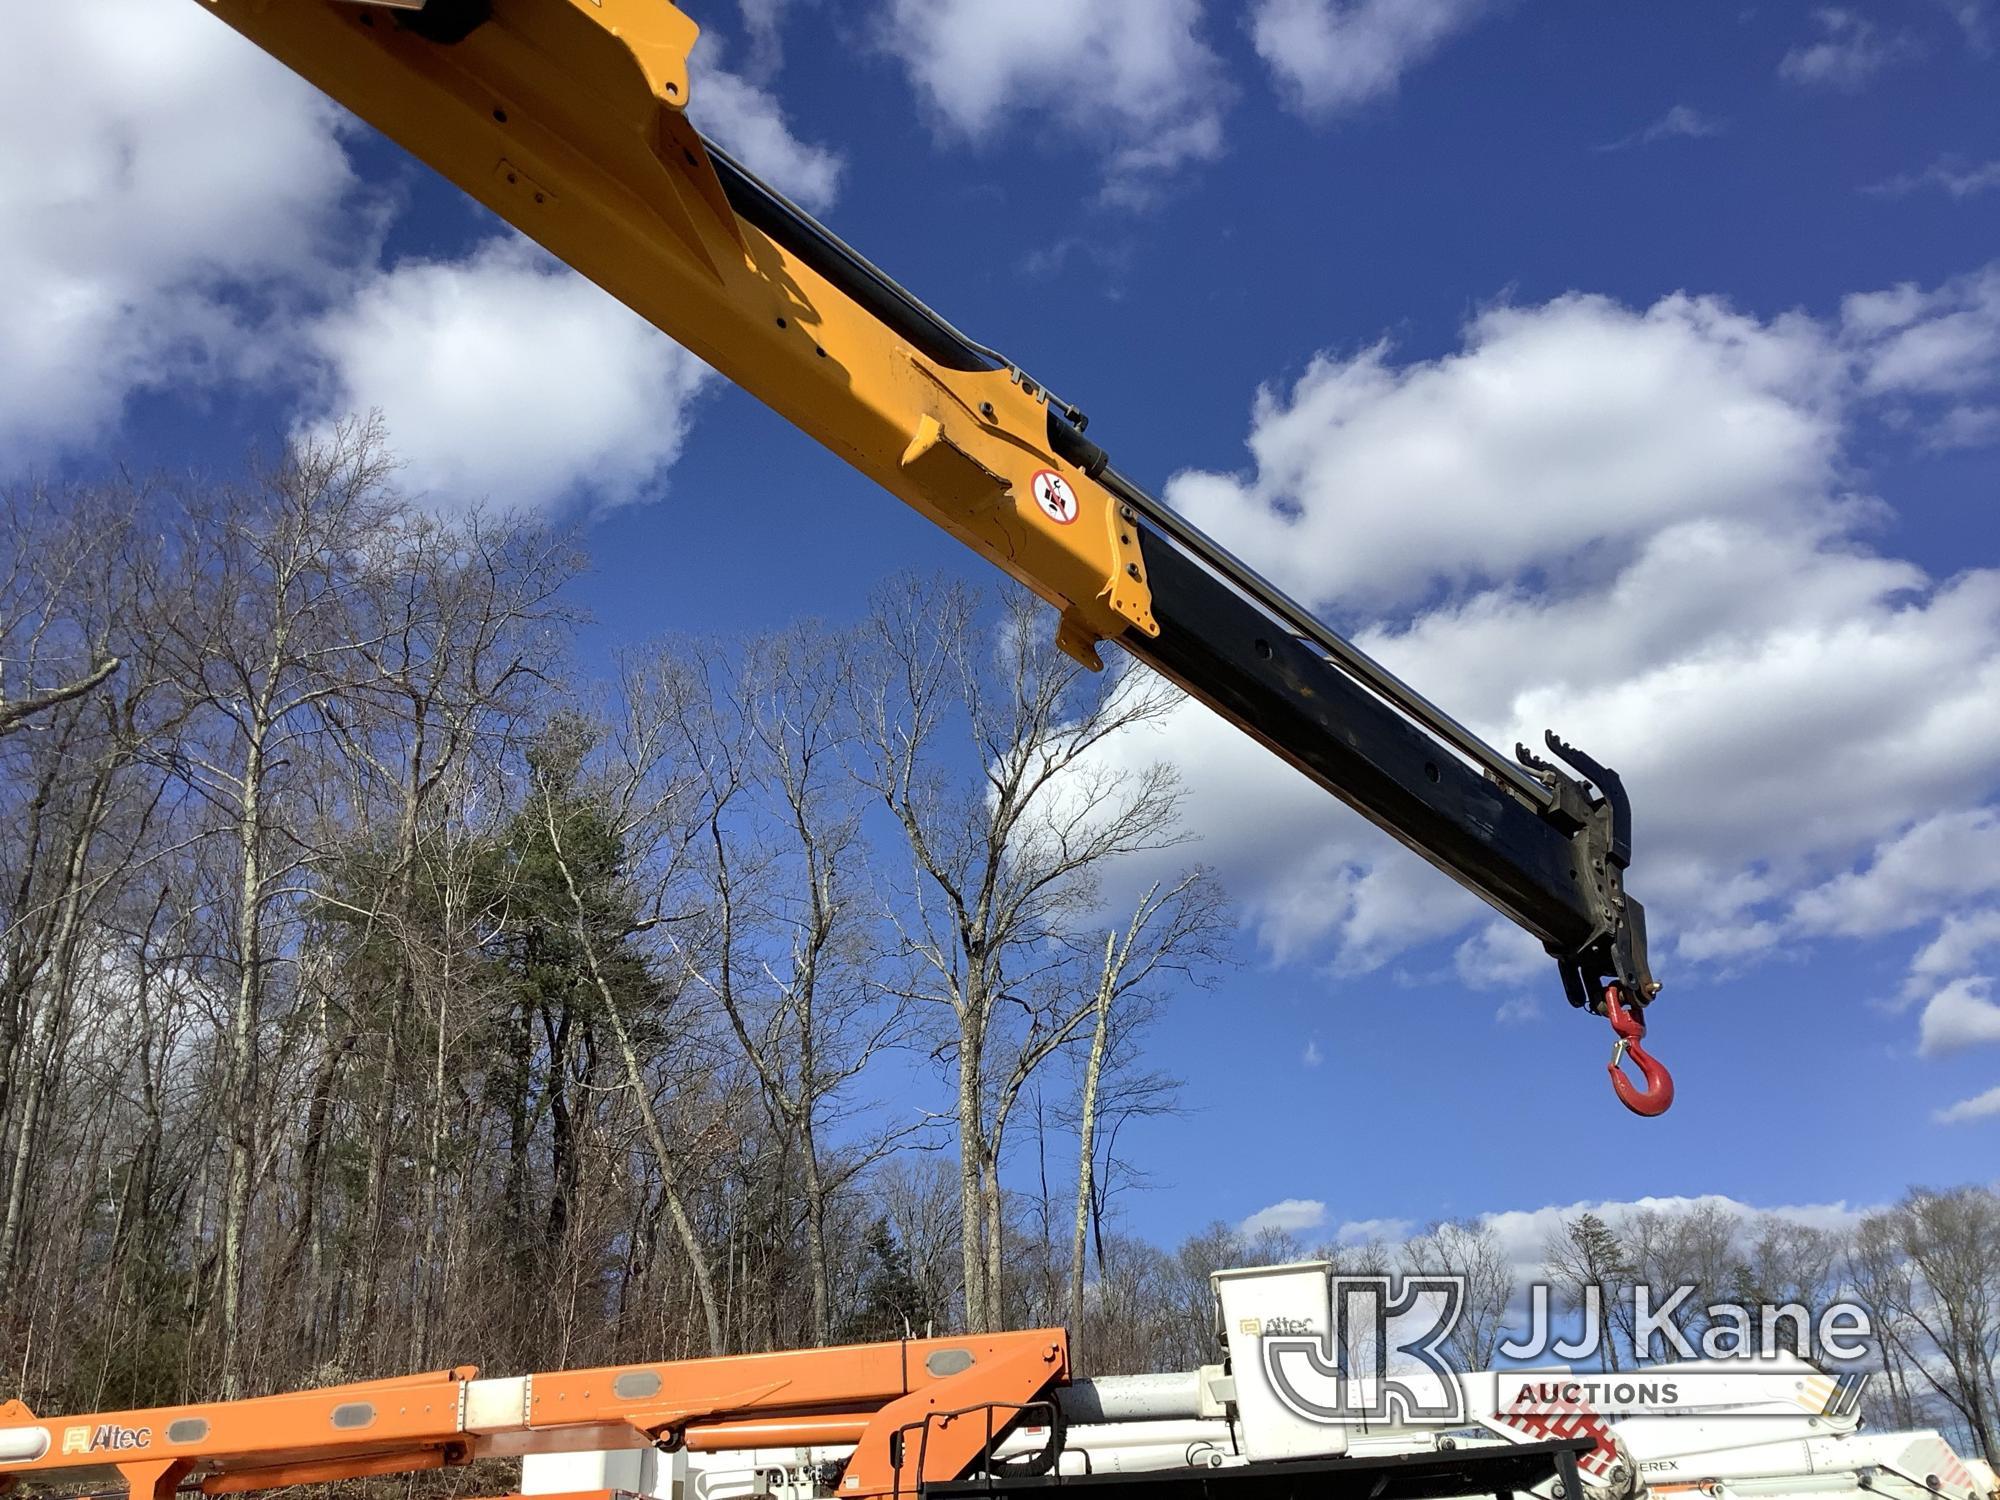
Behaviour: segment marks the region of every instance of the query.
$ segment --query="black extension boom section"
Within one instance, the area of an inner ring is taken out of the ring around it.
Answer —
[[[1162,633],[1155,641],[1132,637],[1123,643],[1132,654],[1170,678],[1542,940],[1572,976],[1587,982],[1610,976],[1647,993],[1643,941],[1630,941],[1644,921],[1636,902],[1618,895],[1620,910],[1609,910],[1617,827],[1611,798],[1591,806],[1578,791],[1538,808],[1491,773],[1477,768],[1348,674],[1316,643],[1293,634],[1283,621],[1143,520],[1140,531]]]
[[[1393,835],[1474,888],[1503,912],[1561,952],[1575,951],[1590,939],[1596,924],[1576,880],[1568,838],[1473,767],[1458,759],[1327,661],[1320,649],[1283,631],[1260,610],[1142,523],[1141,534],[1162,630],[1157,641],[1130,643],[1133,653],[1205,701]]]

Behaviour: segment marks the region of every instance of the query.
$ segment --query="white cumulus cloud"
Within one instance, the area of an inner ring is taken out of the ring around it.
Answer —
[[[1394,93],[1402,77],[1489,9],[1488,0],[1258,0],[1251,13],[1251,40],[1290,107],[1309,115],[1329,115],[1351,110]]]
[[[2000,264],[1929,290],[1906,283],[1888,291],[1847,298],[1842,315],[1865,363],[1864,387],[1870,394],[1950,396],[1990,388],[2000,368]]]
[[[1911,965],[1911,994],[1925,983],[1970,972],[1990,950],[2000,948],[2000,909],[1988,909],[1964,914],[1952,913],[1944,918],[1935,937],[1916,954]]]
[[[708,374],[704,365],[606,294],[516,237],[506,236],[457,261],[406,261],[380,273],[308,329],[306,341],[327,367],[317,411],[326,420],[357,409],[382,411],[410,487],[447,506],[489,501],[500,508],[547,508],[588,495],[602,504],[645,499],[678,454],[686,429],[689,402]]]
[[[1411,1220],[1397,1217],[1379,1217],[1345,1221],[1334,1230],[1332,1238],[1337,1245],[1358,1246],[1389,1243],[1407,1238],[1415,1227]]]
[[[92,0],[87,4],[26,6],[10,15],[7,45],[0,48],[0,163],[0,268],[0,362],[9,390],[0,407],[0,464],[12,464],[93,441],[115,428],[129,396],[145,391],[263,375],[286,309],[309,289],[340,281],[348,266],[329,263],[330,247],[368,241],[366,219],[335,224],[336,211],[356,186],[340,140],[344,117],[330,102],[195,5],[151,0]]]
[[[837,195],[844,164],[839,153],[796,136],[778,99],[767,89],[722,66],[721,44],[705,34],[690,57],[691,83],[689,117],[705,135],[787,197],[815,215],[830,208]],[[775,37],[776,16],[768,16]]]
[[[1523,1282],[1543,1275],[1543,1250],[1552,1236],[1586,1212],[1615,1228],[1637,1214],[1684,1215],[1698,1209],[1721,1210],[1745,1222],[1768,1217],[1835,1232],[1851,1230],[1870,1209],[1843,1202],[1760,1206],[1720,1194],[1647,1196],[1631,1200],[1599,1200],[1488,1213],[1479,1217],[1499,1238],[1503,1251]]]
[[[1486,924],[1459,945],[1454,955],[1454,967],[1461,981],[1475,988],[1495,988],[1546,975],[1548,968],[1548,955],[1540,942],[1511,922],[1495,920]]]
[[[1779,63],[1779,76],[1795,84],[1856,92],[1890,64],[1912,54],[1913,44],[1904,34],[1883,37],[1874,22],[1854,9],[1828,6],[1814,10],[1815,39],[1798,44],[1786,52]]]
[[[886,0],[878,31],[884,48],[901,61],[917,94],[952,133],[974,142],[997,138],[1004,130],[1058,131],[1102,151],[1107,163],[1106,197],[1123,202],[1145,201],[1176,169],[1220,155],[1229,88],[1221,61],[1204,38],[1203,0],[918,0]]]
[[[1959,1124],[2000,1116],[2000,1085],[1979,1094],[1956,1102],[1935,1112],[1934,1119],[1939,1124]]]
[[[738,0],[741,19],[751,47],[750,73],[759,79],[768,78],[783,62],[783,21],[789,0]]]
[[[1865,868],[1847,872],[1801,893],[1792,906],[1793,927],[1809,933],[1834,932],[1852,936],[1873,936],[1933,921],[1940,908],[1954,899],[1983,896],[2000,889],[2000,814],[1991,808],[1941,814],[1921,822],[1879,848]]]
[[[1920,1050],[1927,1056],[1936,1056],[2000,1042],[2000,1006],[1990,998],[1991,981],[1983,977],[1967,977],[1950,981],[1926,1002],[1920,1022]]]
[[[1870,545],[1890,511],[1854,463],[1857,430],[1891,410],[1913,435],[1954,404],[1991,393],[2000,328],[1985,317],[1996,275],[1990,268],[1937,288],[1896,288],[1849,299],[1836,314],[1756,316],[1714,298],[1674,294],[1644,309],[1582,294],[1478,313],[1456,352],[1407,361],[1386,344],[1317,356],[1290,384],[1265,389],[1253,405],[1244,471],[1182,473],[1168,483],[1168,501],[1343,625],[1368,650],[1499,747],[1554,729],[1624,774],[1638,817],[1632,890],[1649,905],[1659,972],[1697,962],[1745,964],[1779,943],[1913,931],[1988,905],[2000,873],[2000,569],[1969,556],[1966,571],[1941,577]],[[1486,909],[1197,705],[1185,704],[1172,721],[1105,748],[1132,765],[1170,759],[1184,777],[1189,817],[1273,956],[1363,970],[1434,939],[1458,935],[1457,970],[1509,989],[1537,962],[1531,946],[1497,932]]]
[[[1321,1200],[1288,1198],[1267,1206],[1246,1217],[1239,1227],[1242,1234],[1249,1236],[1272,1230],[1290,1233],[1302,1233],[1319,1227],[1325,1222],[1326,1206]]]
[[[1865,191],[1899,197],[1926,188],[1937,188],[1955,199],[1966,199],[1988,191],[2000,190],[2000,159],[1974,163],[1960,157],[1947,155],[1920,172],[1902,174],[1867,187]]]
[[[460,258],[377,264],[392,204],[357,178],[346,144],[364,129],[313,88],[193,4],[95,0],[24,11],[0,55],[0,136],[34,146],[0,156],[0,273],[11,292],[0,312],[0,359],[10,390],[0,409],[0,467],[25,466],[114,434],[130,397],[149,391],[206,392],[237,382],[296,405],[304,426],[380,407],[412,484],[443,502],[547,506],[575,499],[614,504],[649,494],[678,453],[703,368],[684,352],[591,286],[510,237],[481,244]],[[772,96],[724,69],[711,51],[700,66],[702,123],[783,190],[813,208],[825,208],[838,185],[839,158],[796,138]]]
[[[1264,389],[1252,412],[1253,475],[1189,472],[1175,477],[1168,498],[1203,524],[1228,536],[1296,591],[1348,608],[1393,605],[1422,595],[1438,581],[1461,584],[1507,580],[1529,567],[1627,559],[1667,523],[1704,517],[1783,520],[1824,497],[1833,481],[1837,419],[1829,339],[1804,319],[1766,325],[1714,299],[1674,296],[1639,312],[1600,297],[1572,295],[1535,307],[1496,306],[1472,321],[1462,353],[1402,364],[1386,341],[1349,355],[1321,354],[1288,389]]]
[[[1841,1202],[1757,1204],[1721,1194],[1647,1196],[1628,1200],[1586,1200],[1472,1214],[1473,1220],[1491,1230],[1518,1284],[1545,1278],[1544,1252],[1550,1240],[1583,1214],[1590,1213],[1617,1231],[1643,1213],[1677,1218],[1698,1211],[1727,1214],[1745,1228],[1768,1219],[1836,1232],[1850,1231],[1876,1207]],[[1374,1245],[1393,1252],[1419,1232],[1418,1222],[1406,1217],[1379,1217],[1348,1220],[1322,1235],[1326,1206],[1317,1199],[1293,1198],[1271,1205],[1238,1226],[1245,1235],[1276,1228],[1296,1233],[1309,1242],[1347,1246]],[[2000,1112],[2000,1105],[1967,1111],[1964,1117]],[[1979,1105],[1985,1096],[1966,1105]]]

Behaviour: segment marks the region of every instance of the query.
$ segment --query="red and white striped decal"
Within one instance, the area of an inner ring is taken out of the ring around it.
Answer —
[[[1912,1446],[1905,1456],[1908,1472],[1922,1482],[1934,1473],[1944,1489],[1972,1495],[1978,1488],[1972,1474],[1948,1444],[1938,1439],[1931,1439]]]
[[[1618,1455],[1606,1420],[1594,1409],[1578,1402],[1518,1402],[1495,1415],[1495,1421],[1540,1440],[1559,1440],[1588,1435],[1595,1444],[1593,1450],[1578,1457],[1579,1470],[1597,1480],[1606,1478]]]

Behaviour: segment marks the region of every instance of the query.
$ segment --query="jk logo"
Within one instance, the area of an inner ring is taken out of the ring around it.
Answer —
[[[1363,1276],[1332,1276],[1325,1333],[1296,1334],[1267,1328],[1260,1341],[1264,1375],[1281,1405],[1302,1420],[1331,1426],[1361,1423],[1460,1422],[1465,1419],[1463,1390],[1440,1351],[1462,1314],[1465,1295],[1463,1278],[1443,1275]]]

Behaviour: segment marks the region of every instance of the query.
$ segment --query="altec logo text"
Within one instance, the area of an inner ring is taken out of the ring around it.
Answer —
[[[128,1427],[115,1424],[103,1424],[96,1427],[75,1426],[64,1429],[62,1452],[66,1455],[102,1451],[128,1451],[147,1447],[151,1441],[151,1429],[147,1427]]]

